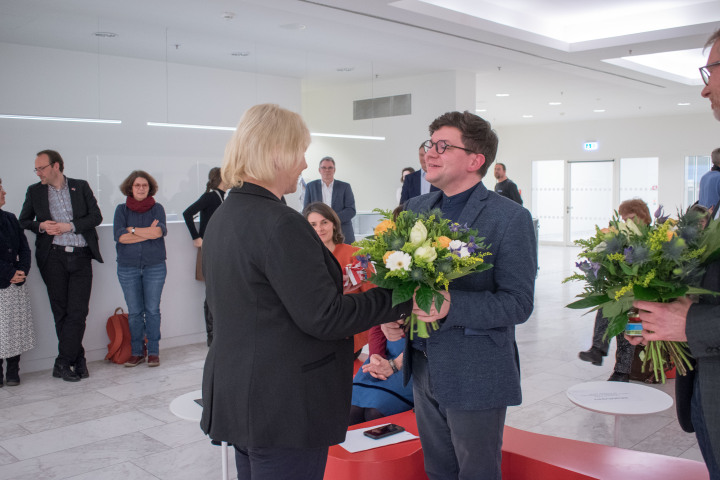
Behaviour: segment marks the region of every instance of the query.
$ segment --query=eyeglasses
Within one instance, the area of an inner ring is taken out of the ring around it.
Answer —
[[[709,68],[714,67],[720,65],[720,60],[719,62],[715,62],[699,68],[700,73],[703,81],[705,85],[708,85],[711,73]]]
[[[34,172],[36,173],[41,172],[46,168],[52,165],[50,164],[40,167],[36,168],[34,168]]]
[[[465,148],[452,145],[448,144],[445,140],[440,140],[437,142],[432,142],[431,140],[427,140],[427,141],[423,143],[423,147],[426,153],[434,146],[438,154],[443,154],[447,148],[454,148],[459,149],[465,151],[469,153],[477,153],[473,151]]]

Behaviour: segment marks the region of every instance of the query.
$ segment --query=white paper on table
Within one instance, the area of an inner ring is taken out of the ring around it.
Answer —
[[[355,430],[348,431],[344,442],[338,445],[351,453],[355,453],[380,447],[403,442],[420,438],[406,431],[388,436],[380,439],[373,439],[368,437],[363,434],[363,432],[389,424],[383,424]]]

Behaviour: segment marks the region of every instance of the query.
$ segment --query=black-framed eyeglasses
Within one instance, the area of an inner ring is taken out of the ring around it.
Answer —
[[[434,142],[430,140],[428,140],[423,143],[423,147],[426,153],[434,146],[438,154],[443,154],[447,148],[454,148],[459,149],[465,151],[469,153],[477,153],[473,151],[465,148],[452,145],[448,144],[445,140],[439,140],[438,142]]]
[[[42,171],[46,168],[52,165],[50,164],[40,167],[36,168],[34,168],[34,172],[37,173]]]
[[[700,73],[703,81],[705,85],[708,85],[711,73],[709,68],[714,67],[720,65],[720,61],[712,63],[699,68]]]

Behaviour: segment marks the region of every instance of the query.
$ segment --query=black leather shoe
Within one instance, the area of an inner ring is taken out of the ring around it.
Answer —
[[[53,369],[52,376],[56,378],[61,378],[65,381],[72,382],[76,382],[80,381],[80,377],[67,365],[61,365],[55,364]]]
[[[76,363],[74,367],[74,370],[77,375],[81,378],[88,378],[89,376],[89,371],[88,371],[86,359],[82,356]]]
[[[605,354],[599,349],[593,346],[590,350],[579,352],[578,356],[581,360],[592,363],[594,365],[602,365]]]
[[[628,374],[621,373],[614,371],[612,375],[608,378],[608,381],[623,382],[629,382],[630,375]]]

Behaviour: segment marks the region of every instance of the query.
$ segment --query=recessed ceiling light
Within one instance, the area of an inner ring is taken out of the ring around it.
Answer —
[[[250,55],[250,52],[246,51],[234,51],[236,52],[231,52],[231,55],[237,57],[246,57]]]
[[[109,32],[94,32],[93,35],[97,37],[104,38],[114,38],[118,36],[118,34],[117,33]]]
[[[354,67],[340,67],[336,69],[339,72],[350,72],[354,70]]]
[[[551,106],[557,106],[563,104],[560,102],[549,102],[548,104]]]
[[[495,97],[508,97],[511,95],[507,93],[499,93],[495,95],[497,96]]]
[[[280,25],[280,28],[288,30],[303,30],[307,28],[306,25],[297,23],[292,23],[290,24],[286,24]]]
[[[479,112],[485,112],[488,110],[486,109],[477,109],[474,111]]]
[[[522,118],[533,118],[533,115],[532,115],[524,114],[526,115],[522,115]]]
[[[606,111],[605,109],[594,109],[593,112],[598,113],[602,113]]]
[[[688,102],[681,102],[676,104],[679,106],[688,106],[691,104]]]

